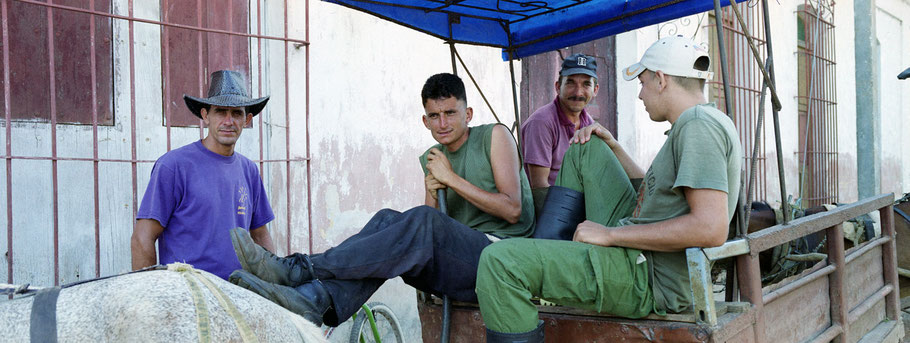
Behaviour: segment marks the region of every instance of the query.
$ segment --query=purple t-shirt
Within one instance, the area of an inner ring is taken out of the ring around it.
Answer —
[[[226,279],[232,271],[241,268],[230,239],[229,230],[236,227],[242,227],[248,230],[262,226],[274,219],[257,167],[253,162],[236,152],[231,156],[224,156],[206,149],[200,140],[165,154],[157,160],[153,168],[148,186],[137,214],[137,219],[155,219],[165,228],[158,239],[159,263],[185,262]]]
[[[523,123],[521,128],[522,148],[526,173],[530,177],[528,164],[551,168],[548,180],[549,185],[553,186],[561,166],[564,154],[569,147],[569,140],[573,137],[576,130],[575,126],[559,108],[557,98],[552,102],[543,106],[536,111]],[[583,109],[580,115],[580,128],[593,124],[593,120]]]

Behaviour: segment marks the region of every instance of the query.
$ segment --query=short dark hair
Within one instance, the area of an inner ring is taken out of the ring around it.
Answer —
[[[439,73],[428,78],[423,87],[421,93],[422,103],[425,105],[428,99],[442,99],[451,97],[466,102],[466,96],[464,83],[462,81],[458,76],[450,73]]]

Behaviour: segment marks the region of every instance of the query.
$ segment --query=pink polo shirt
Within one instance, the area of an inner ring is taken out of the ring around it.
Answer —
[[[528,173],[528,165],[544,166],[551,168],[548,180],[549,185],[553,186],[561,166],[564,154],[569,147],[569,140],[575,135],[575,126],[558,107],[558,98],[552,102],[538,109],[521,126],[522,149],[526,173]],[[580,128],[593,124],[593,119],[583,110],[580,116]]]

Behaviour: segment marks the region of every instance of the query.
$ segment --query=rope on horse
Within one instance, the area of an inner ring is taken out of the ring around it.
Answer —
[[[222,290],[190,265],[182,263],[173,263],[168,265],[168,270],[181,273],[188,282],[196,308],[197,316],[197,325],[200,342],[211,342],[210,331],[211,333],[210,315],[204,300],[201,289],[198,284],[200,282],[205,285],[235,322],[240,333],[243,342],[258,342],[257,338],[234,304]]]

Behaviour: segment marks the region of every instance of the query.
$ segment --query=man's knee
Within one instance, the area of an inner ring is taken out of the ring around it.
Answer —
[[[479,270],[488,271],[492,273],[496,273],[500,271],[508,270],[509,261],[513,261],[515,256],[516,251],[522,249],[522,242],[525,239],[516,238],[510,239],[502,240],[488,246],[482,251],[479,262]]]

